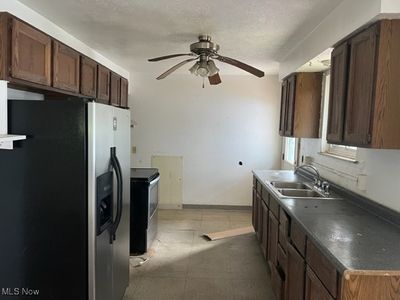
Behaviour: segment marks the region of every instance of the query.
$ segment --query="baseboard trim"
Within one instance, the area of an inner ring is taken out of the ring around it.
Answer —
[[[253,208],[250,206],[245,206],[227,205],[206,205],[188,204],[183,204],[183,209],[210,209],[229,210],[250,210]]]
[[[159,203],[158,205],[159,209],[171,209],[178,210],[182,209],[182,205],[180,204],[165,204]]]

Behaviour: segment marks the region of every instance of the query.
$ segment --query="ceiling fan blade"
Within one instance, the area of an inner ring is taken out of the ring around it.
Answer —
[[[219,55],[215,58],[222,62],[227,63],[234,66],[239,68],[256,76],[261,78],[262,77],[265,75],[264,72],[251,66],[237,60],[227,57]]]
[[[181,67],[187,63],[188,63],[197,59],[198,57],[194,58],[193,58],[185,60],[179,63],[168,70],[156,78],[158,80],[163,79],[172,73],[176,70]]]
[[[154,62],[163,60],[172,58],[182,56],[195,56],[195,54],[193,53],[190,53],[186,54],[175,54],[164,56],[159,57],[150,59],[147,60],[150,62]]]
[[[217,85],[221,83],[221,79],[219,75],[219,73],[214,74],[216,75],[210,76],[208,77],[210,85]]]

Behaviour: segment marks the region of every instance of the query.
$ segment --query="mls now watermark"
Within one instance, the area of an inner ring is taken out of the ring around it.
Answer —
[[[39,296],[40,290],[36,289],[24,288],[1,288],[1,295],[6,296]]]

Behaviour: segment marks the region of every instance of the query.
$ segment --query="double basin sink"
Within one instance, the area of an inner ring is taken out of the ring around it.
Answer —
[[[326,194],[318,190],[311,184],[300,182],[289,182],[277,181],[273,181],[269,183],[275,191],[283,198],[301,198],[324,199],[337,199],[330,194]]]

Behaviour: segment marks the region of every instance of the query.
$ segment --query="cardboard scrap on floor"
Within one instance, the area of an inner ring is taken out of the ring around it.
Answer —
[[[203,234],[203,238],[204,237],[210,241],[212,241],[226,238],[233,237],[250,233],[255,231],[254,230],[253,227],[249,226],[250,227],[246,227],[228,230],[219,232],[215,232],[211,233]]]

